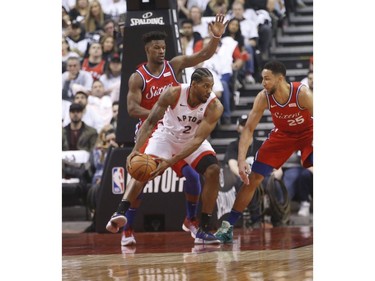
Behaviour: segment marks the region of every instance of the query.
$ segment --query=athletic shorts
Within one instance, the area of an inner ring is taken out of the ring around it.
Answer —
[[[276,169],[280,168],[288,159],[294,151],[301,150],[301,157],[302,165],[306,168],[312,166],[312,163],[306,160],[313,151],[313,127],[311,129],[301,133],[291,133],[283,132],[279,130],[275,129],[271,131],[268,138],[264,141],[262,145],[259,149],[255,157],[255,161],[271,166]]]
[[[184,149],[189,142],[182,142],[178,143],[173,137],[168,134],[160,132],[155,131],[152,136],[148,141],[147,145],[145,149],[144,153],[163,158],[168,159],[172,158],[172,156],[178,153]],[[180,176],[177,170],[182,168],[186,163],[195,169],[200,160],[206,155],[212,154],[216,156],[216,154],[210,143],[205,139],[204,142],[191,154],[181,161],[177,163],[172,167],[179,176]]]

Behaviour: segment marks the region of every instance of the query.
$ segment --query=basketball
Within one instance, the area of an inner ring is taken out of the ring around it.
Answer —
[[[142,155],[137,155],[132,158],[130,162],[129,170],[128,171],[131,176],[135,179],[139,181],[144,182],[148,181],[151,177],[150,173],[154,171],[157,167],[158,165],[156,161],[149,155],[145,154],[140,154]]]

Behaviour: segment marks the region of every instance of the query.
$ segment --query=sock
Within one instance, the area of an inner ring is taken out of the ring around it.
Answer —
[[[130,202],[128,201],[122,200],[118,206],[117,211],[115,212],[125,215],[125,212],[129,209],[130,205]]]
[[[241,216],[242,214],[242,212],[239,212],[233,209],[232,209],[228,218],[228,222],[232,225],[234,225]]]
[[[128,230],[126,229],[132,228],[136,214],[137,209],[135,208],[129,208],[125,215],[127,219],[127,222],[125,226],[124,227],[125,230]]]
[[[182,173],[186,179],[184,183],[184,192],[190,194],[195,195],[199,195],[201,192],[200,176],[191,166],[187,165],[185,165],[182,169]]]
[[[184,183],[184,192],[191,195],[195,196],[199,196],[201,190],[200,175],[189,165],[185,165],[182,169],[182,173],[186,179]],[[196,217],[199,204],[199,202],[196,202],[186,201],[187,218],[191,219],[192,218]]]
[[[196,218],[198,206],[198,203],[186,201],[185,203],[187,211],[187,218],[189,219]]]
[[[203,213],[202,211],[201,215],[201,219],[200,226],[201,227],[203,231],[208,231],[209,229],[210,220],[212,215],[211,214]]]

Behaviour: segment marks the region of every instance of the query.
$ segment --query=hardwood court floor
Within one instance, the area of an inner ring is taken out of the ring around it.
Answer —
[[[269,229],[245,229],[239,228],[234,230],[234,239],[233,244],[217,245],[194,245],[194,241],[190,234],[182,231],[178,232],[144,232],[135,234],[137,245],[130,247],[120,247],[121,234],[102,234],[94,233],[62,234],[62,280],[105,280],[170,281],[179,280],[194,281],[241,280],[268,281],[274,280],[281,281],[304,281],[313,280],[313,226],[288,226]]]

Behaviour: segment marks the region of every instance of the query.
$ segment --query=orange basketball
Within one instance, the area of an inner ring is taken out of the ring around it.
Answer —
[[[151,178],[150,173],[156,169],[158,165],[156,161],[149,155],[145,154],[140,154],[142,155],[137,155],[132,158],[130,162],[130,166],[128,171],[131,176],[135,179],[139,181],[144,182],[148,181]]]

